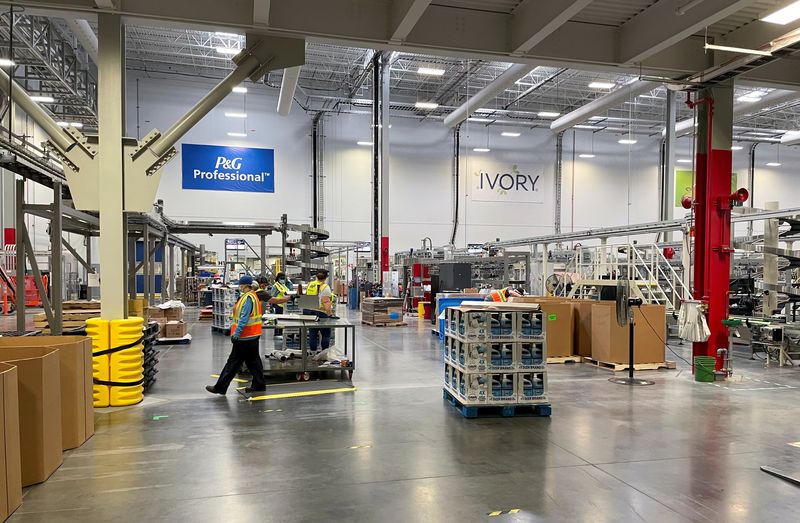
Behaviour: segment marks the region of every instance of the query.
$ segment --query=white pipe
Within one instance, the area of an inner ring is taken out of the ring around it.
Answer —
[[[285,68],[282,79],[277,108],[278,113],[282,116],[286,116],[289,114],[298,82],[301,68],[301,66],[294,67]]]
[[[80,44],[86,51],[93,62],[97,63],[98,49],[98,39],[88,22],[82,19],[66,18],[65,20]]]
[[[791,131],[782,136],[781,141],[781,145],[800,145],[800,131]]]
[[[479,108],[513,85],[518,80],[528,74],[536,68],[536,66],[525,64],[514,64],[507,69],[493,81],[456,109],[444,118],[444,124],[450,127],[454,127],[464,121]]]
[[[660,84],[656,82],[646,81],[639,80],[601,97],[569,113],[554,121],[551,125],[551,131],[555,133],[559,133],[584,122],[590,118],[622,104],[632,98],[657,88]]]

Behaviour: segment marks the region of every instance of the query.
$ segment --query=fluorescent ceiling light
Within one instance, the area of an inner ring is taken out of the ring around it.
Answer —
[[[735,145],[731,147],[731,150],[734,151],[742,150],[743,148],[744,147],[740,146]]]
[[[439,107],[438,103],[432,102],[416,102],[415,107],[418,109],[430,110],[434,110]]]
[[[709,50],[713,50],[729,52],[745,54],[749,54],[761,56],[772,56],[772,52],[761,50],[717,45],[705,43],[704,49]]]
[[[616,86],[616,84],[611,82],[610,82],[594,81],[596,82],[591,82],[588,86],[589,88],[596,89],[610,89]]]
[[[507,132],[507,131],[501,133],[501,136],[508,137],[517,137],[521,136],[521,133],[517,132]]]
[[[637,143],[638,141],[634,139],[621,139],[617,142],[620,144],[625,145],[633,145]]]
[[[480,108],[475,111],[476,113],[485,114],[490,114],[495,112],[495,110],[491,109],[484,108]]]
[[[693,160],[689,159],[677,159],[676,162],[678,163],[691,164]]]
[[[538,116],[542,118],[555,118],[559,117],[561,113],[557,112],[547,111],[541,111],[537,113]]]
[[[574,128],[579,129],[583,129],[594,130],[599,129],[599,128],[595,126],[579,124],[580,125],[575,125]]]
[[[48,96],[41,96],[35,95],[37,96],[32,96],[30,97],[32,101],[36,102],[45,103],[54,103],[55,101],[56,100],[52,97]]]
[[[483,148],[477,147],[479,148],[473,148],[474,153],[475,152],[484,153],[490,152],[490,149],[488,148]]]
[[[579,155],[580,158],[584,158],[589,159],[597,157],[593,154],[589,154],[585,153]]]
[[[246,118],[247,114],[246,113],[234,112],[224,112],[225,116],[231,118]]]
[[[220,31],[216,31],[214,35],[225,37],[235,38],[234,37],[238,38],[241,35],[234,33],[224,32]]]
[[[231,137],[247,137],[247,134],[242,132],[228,132],[227,135]]]
[[[491,123],[493,120],[485,118],[473,117],[471,117],[467,119],[472,122],[485,123]]]
[[[373,142],[369,141],[359,141],[358,140],[357,145],[362,146],[373,146]]]
[[[353,99],[353,103],[355,104],[359,104],[372,105],[373,101],[370,99],[359,98],[357,99]]]
[[[15,62],[9,59],[4,58],[0,58],[0,66],[4,66],[3,67],[7,66],[11,66],[15,65]]]
[[[788,24],[800,18],[800,1],[797,1],[761,19],[769,23],[784,25]]]
[[[237,54],[242,50],[237,48],[220,47],[216,47],[216,52],[220,54],[229,55],[235,55]]]
[[[232,88],[232,92],[235,93],[243,94],[248,92],[248,90],[246,87],[240,86],[236,86]]]
[[[770,167],[780,167],[782,164],[778,162],[768,162],[766,165]]]
[[[764,96],[763,93],[759,93],[753,92],[755,93],[750,93],[746,95],[741,96],[737,98],[737,101],[742,102],[748,103],[752,103],[761,101],[762,97]]]
[[[67,127],[82,128],[83,124],[79,122],[71,122],[61,121],[56,123],[58,124],[57,125],[61,127]]]
[[[443,69],[432,67],[420,67],[416,70],[418,74],[435,76],[442,76],[445,74],[445,70]]]

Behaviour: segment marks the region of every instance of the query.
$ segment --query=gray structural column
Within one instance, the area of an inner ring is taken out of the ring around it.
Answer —
[[[98,101],[99,125],[99,172],[103,174],[98,178],[99,190],[101,283],[101,317],[108,320],[124,318],[126,305],[125,245],[123,216],[123,152],[122,147],[124,102],[122,98],[125,71],[122,50],[124,34],[120,16],[102,13],[98,17],[98,74],[99,78]]]
[[[380,140],[380,157],[381,161],[380,180],[380,229],[381,237],[389,238],[390,180],[390,131],[389,127],[390,119],[390,91],[391,69],[389,61],[391,54],[384,54],[382,57],[379,134]],[[388,250],[385,254],[382,248],[380,258],[382,265],[386,264],[385,256],[389,256]]]
[[[50,263],[51,295],[50,299],[53,309],[53,322],[50,326],[51,335],[61,335],[63,322],[62,312],[63,300],[63,279],[62,238],[62,184],[58,182],[53,184],[53,192],[52,215],[50,226],[51,259]]]
[[[556,156],[554,180],[554,229],[554,234],[560,234],[562,222],[562,192],[563,170],[563,139],[564,131],[557,133],[556,142]]]
[[[673,199],[675,179],[675,148],[676,134],[675,130],[677,114],[676,110],[675,95],[674,91],[667,89],[666,114],[666,131],[664,152],[664,156],[662,166],[663,170],[661,174],[660,194],[661,198],[660,205],[661,206],[659,219],[663,221],[672,220],[674,216],[674,203]],[[672,240],[672,232],[668,231],[664,233],[664,240],[668,242]]]
[[[173,243],[169,247],[169,299],[176,299],[177,288],[175,274],[175,247]]]
[[[777,285],[779,276],[778,259],[777,255],[764,253],[764,263],[763,280],[765,284]],[[765,220],[764,239],[764,247],[777,248],[779,245],[779,221],[776,219]],[[764,316],[769,316],[778,306],[777,292],[771,291],[764,294],[762,300],[763,312]],[[779,210],[779,202],[774,201],[765,202],[765,210]]]
[[[26,322],[25,289],[26,260],[25,255],[25,244],[22,239],[26,225],[25,222],[24,203],[25,195],[25,181],[20,179],[16,181],[16,218],[15,222],[16,232],[16,285],[15,294],[17,326],[17,331],[25,331]]]

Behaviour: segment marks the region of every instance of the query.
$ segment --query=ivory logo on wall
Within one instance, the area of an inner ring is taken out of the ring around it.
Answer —
[[[499,171],[495,169],[482,168],[473,173],[472,200],[477,201],[506,202],[533,203],[544,204],[544,194],[541,189],[542,183],[542,175],[541,170],[520,170],[518,165],[514,165],[508,170]]]

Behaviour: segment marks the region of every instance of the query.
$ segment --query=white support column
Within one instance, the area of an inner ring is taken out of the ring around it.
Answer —
[[[779,276],[778,265],[778,257],[773,254],[768,254],[764,253],[764,265],[763,280],[765,284],[777,285]],[[779,244],[779,223],[777,219],[769,219],[765,221],[764,236],[764,246],[767,247],[777,248]],[[771,291],[763,296],[763,312],[765,316],[769,316],[778,307],[777,292]],[[765,202],[765,210],[779,210],[779,202],[775,201]]]
[[[676,135],[675,130],[677,113],[675,99],[675,92],[667,88],[667,100],[666,129],[665,146],[663,164],[663,176],[661,186],[661,215],[659,218],[663,221],[674,219],[674,205],[673,198],[675,179],[675,157]],[[664,233],[664,240],[668,242],[672,241],[672,232],[668,231]]]
[[[122,51],[123,29],[120,16],[101,13],[98,17],[98,74],[99,152],[98,156],[100,176],[98,180],[99,188],[100,233],[101,293],[101,317],[108,320],[124,318],[126,302],[125,245],[123,217],[123,153],[122,149],[123,119],[123,101],[120,95],[123,90],[125,72]]]
[[[547,289],[546,284],[548,277],[549,268],[548,259],[549,244],[543,244],[542,255],[542,277],[541,296],[547,296],[548,292]]]

